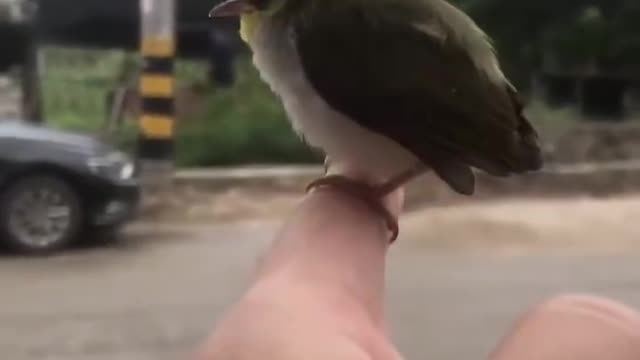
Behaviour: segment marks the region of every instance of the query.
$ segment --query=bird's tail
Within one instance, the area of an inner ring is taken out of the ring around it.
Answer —
[[[515,174],[520,174],[540,170],[543,165],[543,156],[536,131],[527,119],[522,115],[518,132],[505,154],[479,154],[469,151],[458,155],[433,147],[423,152],[428,155],[428,159],[424,159],[436,174],[456,192],[465,195],[471,195],[475,194],[476,178],[472,168],[476,168],[496,177],[505,177]]]

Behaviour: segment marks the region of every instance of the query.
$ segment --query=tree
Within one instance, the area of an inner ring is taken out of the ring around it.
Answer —
[[[456,3],[468,12],[494,39],[508,73],[514,78],[516,83],[526,84],[530,73],[545,66],[551,66],[566,70],[584,69],[588,68],[611,71],[623,69],[640,73],[640,6],[640,2],[636,0],[547,0],[525,1],[503,0],[457,0]]]

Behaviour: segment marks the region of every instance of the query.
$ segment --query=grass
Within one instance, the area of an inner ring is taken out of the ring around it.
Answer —
[[[308,149],[291,130],[280,104],[260,78],[248,59],[241,59],[237,65],[237,83],[232,89],[217,89],[206,84],[206,64],[179,60],[176,69],[179,90],[190,95],[188,103],[178,106],[190,110],[180,118],[176,140],[177,148],[176,159],[179,166],[207,166],[241,164],[280,163],[303,163],[319,161],[319,156]],[[89,133],[98,133],[108,115],[107,94],[117,83],[124,63],[128,63],[124,72],[133,73],[139,69],[139,61],[136,56],[118,51],[94,51],[74,49],[46,48],[44,52],[46,63],[46,69],[43,81],[44,107],[47,118],[54,127]],[[135,119],[129,119],[113,139],[117,144],[130,151],[135,148],[136,132]]]
[[[238,63],[237,83],[232,89],[206,91],[204,95],[204,109],[183,123],[179,129],[177,158],[179,163],[188,166],[228,165],[240,163],[294,163],[318,161],[319,157],[308,149],[293,132],[286,118],[283,108],[265,84],[260,80],[258,74],[246,58]],[[196,72],[197,75],[205,72]]]
[[[109,90],[115,86],[117,69],[126,56],[124,52],[108,51],[102,51],[98,52],[72,49],[46,48],[43,52],[46,66],[43,78],[43,96],[44,110],[47,118],[53,126],[79,131],[94,132],[101,128],[108,113],[106,98]]]

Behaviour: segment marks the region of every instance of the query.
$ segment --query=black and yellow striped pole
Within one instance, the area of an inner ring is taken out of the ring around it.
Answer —
[[[138,154],[143,170],[153,168],[167,168],[172,166],[174,157],[175,109],[175,89],[174,64],[176,51],[175,20],[175,0],[141,0],[142,29],[141,34],[141,51],[144,61],[143,72],[140,79],[139,88],[142,99],[142,113],[139,120],[139,135]]]

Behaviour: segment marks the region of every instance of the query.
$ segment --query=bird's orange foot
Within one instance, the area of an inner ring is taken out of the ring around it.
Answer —
[[[329,175],[314,181],[307,186],[307,193],[317,188],[330,187],[342,191],[355,196],[369,206],[374,211],[382,216],[392,234],[391,243],[395,242],[399,234],[399,228],[398,221],[394,215],[383,205],[380,193],[376,188],[364,183],[362,183],[342,175]]]

